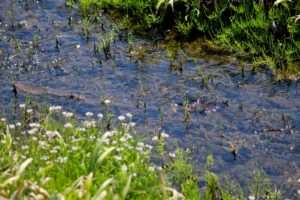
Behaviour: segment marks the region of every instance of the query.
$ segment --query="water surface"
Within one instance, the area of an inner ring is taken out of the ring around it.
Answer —
[[[83,114],[87,111],[98,113],[105,110],[99,101],[109,98],[112,102],[113,109],[118,114],[132,113],[137,124],[137,131],[150,138],[152,133],[161,128],[171,136],[169,149],[172,151],[176,146],[193,149],[194,153],[195,168],[202,173],[201,169],[204,165],[207,155],[212,151],[215,161],[214,172],[235,179],[244,185],[255,169],[263,169],[278,188],[284,190],[284,197],[296,198],[300,175],[300,86],[299,81],[275,82],[269,69],[253,70],[251,65],[238,62],[232,57],[208,54],[203,48],[201,40],[188,43],[177,43],[171,40],[157,39],[145,39],[132,35],[129,41],[127,31],[119,32],[111,45],[111,56],[108,60],[102,52],[95,54],[94,45],[112,29],[112,22],[104,14],[101,18],[105,31],[101,28],[101,23],[92,24],[93,26],[89,40],[82,34],[82,20],[75,10],[65,5],[63,0],[27,1],[17,1],[3,0],[0,7],[0,107],[7,112],[16,101],[24,103],[26,94],[20,93],[15,98],[11,84],[16,81],[33,86],[51,88],[61,92],[72,93],[85,97],[86,100],[77,100],[50,94],[41,96],[48,98],[51,104],[59,104],[70,110]],[[185,99],[190,103],[190,118],[185,121],[183,104]],[[172,66],[167,54],[170,50],[175,51],[175,59]],[[236,146],[238,150],[236,160],[230,150],[230,146]],[[12,7],[13,21],[9,13]],[[72,25],[68,24],[72,16]],[[161,112],[163,121],[161,126]]]

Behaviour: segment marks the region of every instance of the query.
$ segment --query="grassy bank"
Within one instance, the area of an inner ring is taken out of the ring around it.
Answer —
[[[220,47],[237,56],[252,61],[255,67],[268,65],[271,68],[278,79],[286,79],[284,78],[297,79],[300,75],[300,1],[296,0],[266,0],[262,1],[256,0],[181,0],[116,0],[68,0],[67,3],[78,8],[84,17],[93,17],[100,13],[100,9],[111,10],[117,10],[132,17],[132,22],[139,25],[143,30],[156,33],[164,30],[171,29],[184,39],[204,38],[212,41]]]
[[[131,114],[115,117],[110,110],[109,100],[104,101],[105,113],[96,115],[87,111],[83,120],[76,120],[75,113],[63,111],[63,107],[46,105],[38,106],[30,101],[15,108],[13,116],[5,116],[1,113],[0,128],[0,199],[7,199],[132,199],[243,199],[247,199],[237,185],[227,184],[222,188],[216,175],[212,172],[213,158],[209,156],[206,164],[203,164],[203,171],[206,171],[203,177],[197,176],[194,172],[188,152],[179,149],[174,152],[167,152],[165,146],[168,140],[169,135],[164,132],[157,132],[145,141],[141,139],[139,135],[135,133]],[[262,178],[261,174],[257,174],[255,183],[249,184],[250,198],[279,199],[280,191],[271,191],[266,180]],[[153,163],[151,157],[156,156],[160,161]]]

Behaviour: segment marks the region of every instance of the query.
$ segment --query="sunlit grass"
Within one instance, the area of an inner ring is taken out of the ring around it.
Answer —
[[[211,3],[195,0],[188,1],[182,0],[175,1],[161,0],[140,0],[136,1],[130,0],[80,0],[77,4],[75,0],[66,0],[70,4],[77,6],[82,15],[87,17],[90,12],[92,17],[98,12],[97,8],[109,10],[116,10],[130,16],[135,25],[138,24],[141,29],[155,33],[168,29],[172,29],[185,39],[200,37],[210,40],[219,46],[247,60],[254,62],[255,66],[269,66],[277,79],[298,79],[300,75],[299,67],[295,69],[295,63],[299,62],[300,56],[300,49],[298,41],[300,37],[300,3],[296,0],[259,1],[251,0],[234,1],[222,0],[218,0]]]
[[[146,140],[142,140],[140,136],[134,131],[135,124],[132,120],[133,116],[129,113],[115,117],[110,108],[110,99],[102,102],[106,113],[97,113],[87,112],[82,120],[77,120],[77,115],[72,112],[66,111],[60,106],[43,105],[39,106],[31,101],[19,105],[12,121],[10,116],[2,116],[0,120],[0,199],[118,199],[233,199],[243,199],[239,187],[234,188],[237,192],[223,190],[216,175],[212,172],[213,158],[210,154],[205,169],[207,171],[205,177],[201,178],[194,172],[190,152],[179,149],[174,152],[166,151],[169,135],[163,131],[157,132]],[[268,197],[268,199],[278,199],[281,194],[277,191],[273,192],[267,185],[261,186],[257,192],[257,184],[253,184],[251,192],[255,193],[255,197]],[[199,185],[201,179],[207,181],[201,197]],[[160,160],[154,163],[151,158],[154,154]],[[266,179],[259,179],[260,183]],[[267,196],[263,191],[268,191]]]

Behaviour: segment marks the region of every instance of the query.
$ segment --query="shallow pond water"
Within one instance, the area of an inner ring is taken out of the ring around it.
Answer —
[[[126,31],[120,32],[111,43],[111,57],[107,59],[102,52],[95,54],[93,45],[106,37],[113,24],[105,16],[101,16],[102,23],[93,24],[89,41],[82,33],[82,22],[75,10],[65,5],[63,0],[25,1],[2,0],[0,6],[0,107],[6,111],[17,102],[24,102],[26,94],[19,92],[16,98],[12,90],[14,81],[37,87],[43,87],[63,93],[71,93],[85,97],[81,100],[74,100],[62,95],[56,95],[52,93],[40,95],[46,97],[53,104],[63,105],[67,109],[83,114],[87,111],[98,113],[105,110],[99,101],[107,98],[111,100],[114,111],[118,114],[132,113],[137,124],[137,131],[147,137],[161,128],[171,135],[170,151],[177,146],[194,149],[193,157],[196,169],[200,171],[205,162],[207,155],[212,151],[215,161],[214,172],[239,181],[242,185],[246,184],[246,179],[251,177],[254,170],[263,169],[271,179],[273,184],[284,191],[284,197],[297,198],[297,191],[300,187],[300,132],[300,81],[276,82],[268,69],[257,70],[253,71],[251,65],[239,62],[228,56],[210,55],[203,50],[202,40],[189,43],[179,43],[158,38],[151,40],[132,35],[129,40]],[[175,51],[175,57],[171,67],[168,50]],[[232,145],[238,149],[236,159],[231,152]],[[184,107],[189,108],[189,118],[185,117]],[[188,104],[184,106],[185,98]],[[72,24],[68,24],[71,18]]]

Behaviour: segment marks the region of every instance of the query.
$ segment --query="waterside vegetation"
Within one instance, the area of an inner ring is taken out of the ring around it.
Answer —
[[[162,131],[155,133],[147,138],[141,138],[141,135],[136,133],[134,129],[135,124],[130,113],[116,117],[111,111],[109,100],[104,100],[105,112],[95,115],[88,111],[81,121],[73,112],[64,111],[61,106],[39,105],[29,101],[14,108],[13,115],[7,116],[1,113],[0,128],[0,199],[92,199],[96,200],[107,199],[173,199],[205,199],[209,200],[224,199],[279,199],[281,194],[278,190],[271,190],[267,179],[260,173],[256,173],[253,183],[249,183],[249,190],[245,191],[249,194],[246,198],[240,187],[230,181],[225,181],[224,187],[220,185],[219,178],[213,172],[213,158],[210,154],[202,169],[202,177],[196,174],[190,158],[191,151],[176,150],[171,152],[167,150],[166,145],[168,141],[169,135]],[[153,162],[154,157],[157,161]]]
[[[117,11],[125,14],[130,17],[131,22],[134,27],[138,24],[139,29],[155,34],[159,33],[163,33],[170,29],[174,32],[176,32],[179,39],[189,40],[197,38],[203,38],[218,46],[221,53],[224,49],[237,57],[249,60],[253,63],[254,67],[267,66],[272,70],[277,79],[298,79],[300,75],[300,1],[296,0],[192,0],[96,0],[66,0],[67,4],[78,8],[84,18],[89,18],[96,19],[99,14],[104,10],[109,11]]]

